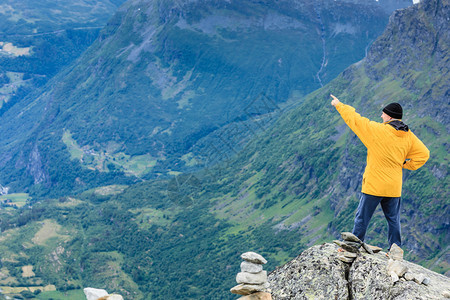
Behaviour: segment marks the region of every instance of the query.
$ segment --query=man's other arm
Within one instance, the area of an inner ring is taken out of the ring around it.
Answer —
[[[407,159],[403,165],[403,168],[411,170],[416,170],[424,165],[429,158],[430,154],[430,153],[427,147],[411,132],[413,136],[413,142],[410,150],[407,155],[406,159]]]

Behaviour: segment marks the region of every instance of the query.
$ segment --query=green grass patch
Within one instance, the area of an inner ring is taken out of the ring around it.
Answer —
[[[81,147],[73,138],[69,130],[65,130],[62,137],[62,140],[67,147],[72,159],[79,160],[83,167],[92,170],[97,170],[103,172],[107,172],[119,170],[124,172],[129,175],[139,177],[149,172],[157,163],[157,159],[148,154],[133,156],[128,155],[123,152],[109,152],[105,150],[95,150],[89,146],[85,146]],[[113,149],[118,148],[118,144],[113,147],[107,147]]]
[[[78,289],[80,290],[72,290],[64,292],[58,291],[53,291],[43,292],[36,296],[37,299],[44,300],[52,300],[50,299],[57,300],[86,300],[86,297],[83,291],[84,290]]]
[[[157,225],[163,227],[165,227],[169,225],[173,222],[173,218],[176,213],[176,210],[161,210],[150,208],[139,208],[135,209],[128,210],[135,215],[134,219],[138,225],[141,229],[149,229],[153,225]]]
[[[69,130],[65,130],[62,137],[62,140],[66,146],[67,146],[72,159],[77,159],[81,160],[83,157],[83,151],[76,141],[72,138],[72,135]]]
[[[127,185],[111,185],[107,186],[104,186],[89,190],[92,191],[96,194],[102,196],[108,196],[122,193],[124,190],[124,189],[128,187]]]
[[[6,205],[16,205],[17,207],[21,207],[25,205],[31,198],[28,193],[12,193],[14,194],[9,194],[0,196],[0,202],[8,201],[5,204]],[[9,203],[8,199],[9,200],[11,201]]]
[[[186,166],[192,167],[193,166],[197,165],[199,163],[195,158],[193,153],[191,152],[189,152],[181,157],[181,160],[185,162]]]

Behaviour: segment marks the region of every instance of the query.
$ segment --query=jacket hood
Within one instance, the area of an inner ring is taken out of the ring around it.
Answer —
[[[394,120],[387,123],[388,124],[390,125],[398,131],[402,131],[407,132],[409,131],[409,127],[401,121],[399,120]]]

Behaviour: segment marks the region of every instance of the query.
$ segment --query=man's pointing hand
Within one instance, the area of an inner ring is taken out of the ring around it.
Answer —
[[[333,95],[331,93],[330,96],[334,99],[331,101],[331,105],[335,106],[334,107],[338,104],[340,103],[339,99]]]

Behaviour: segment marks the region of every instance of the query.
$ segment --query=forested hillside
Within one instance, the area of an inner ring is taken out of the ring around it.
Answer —
[[[38,5],[35,1],[25,0],[1,0],[0,5],[0,115],[4,114],[8,109],[17,104],[30,93],[40,88],[63,68],[73,62],[86,48],[90,46],[97,37],[99,32],[124,0],[112,1],[107,0],[93,1],[67,1],[41,0]]]

